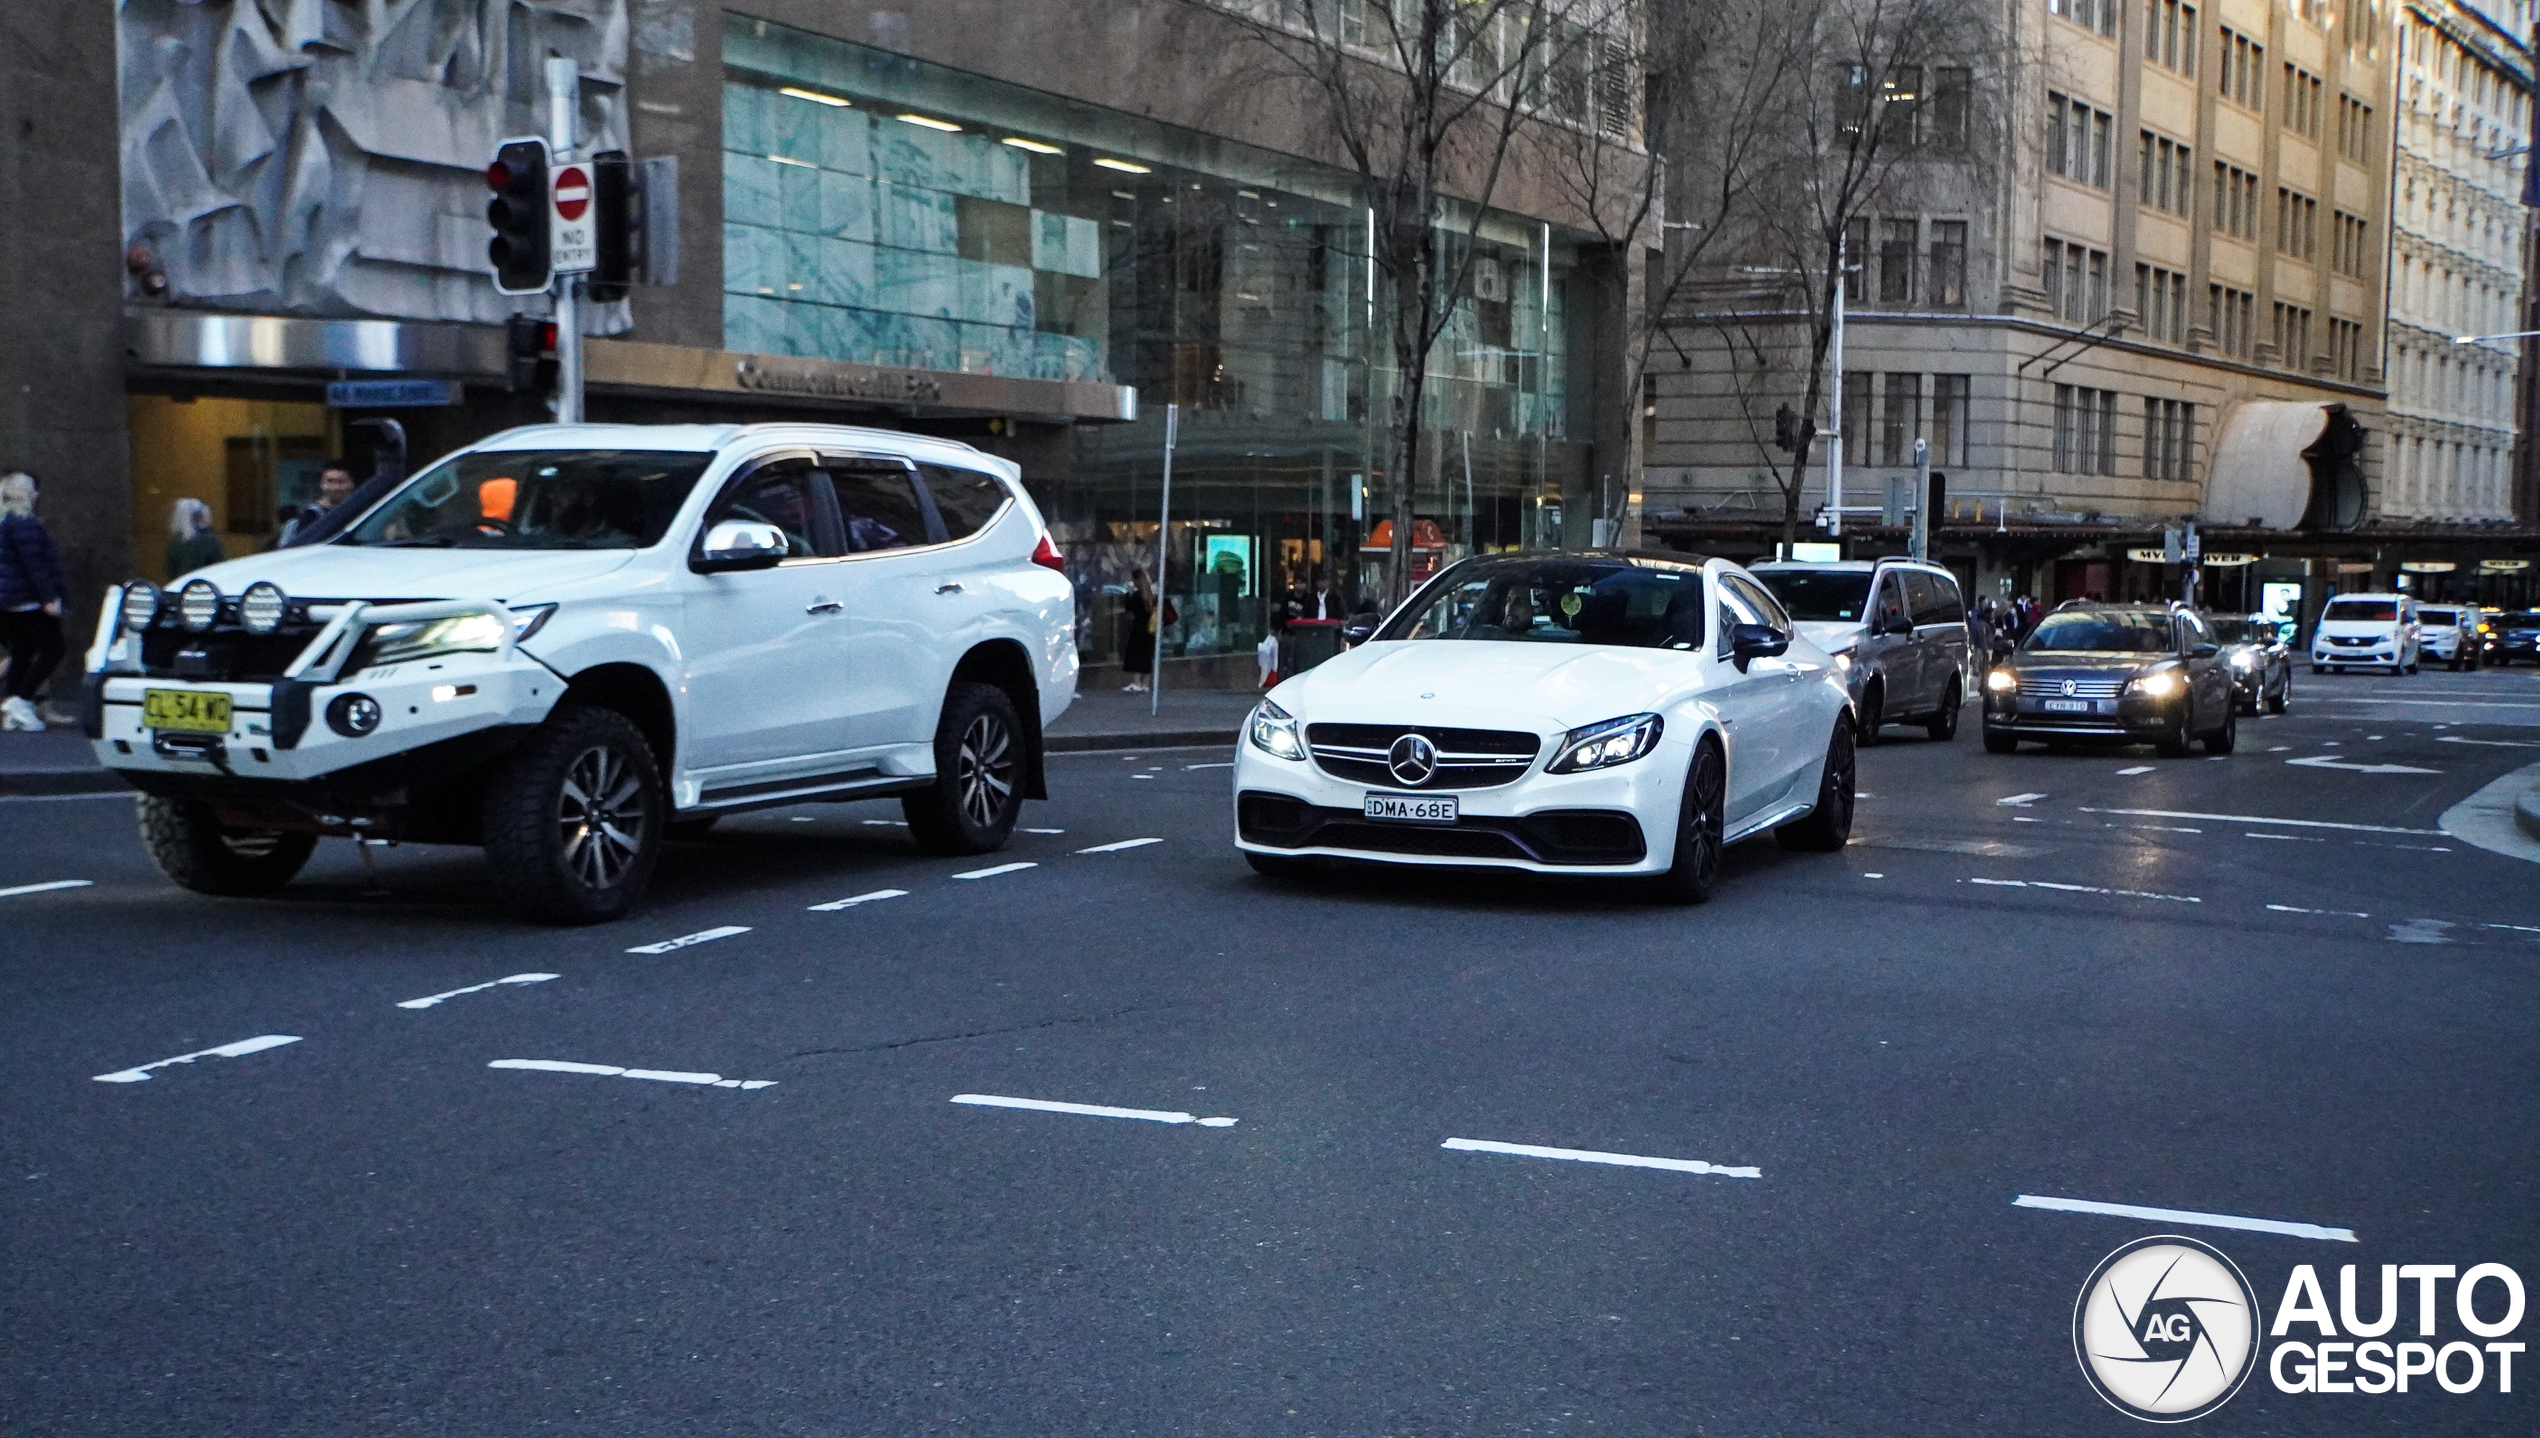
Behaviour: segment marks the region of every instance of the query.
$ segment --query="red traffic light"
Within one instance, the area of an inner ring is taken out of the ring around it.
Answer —
[[[489,188],[499,193],[508,189],[513,181],[514,175],[511,167],[499,158],[488,166],[485,175]]]

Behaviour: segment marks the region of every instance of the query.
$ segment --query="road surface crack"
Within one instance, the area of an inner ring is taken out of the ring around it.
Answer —
[[[963,1041],[1009,1034],[1029,1032],[1063,1026],[1099,1024],[1139,1013],[1158,1012],[1187,1007],[1181,1004],[1133,1006],[1099,1014],[1058,1016],[1036,1021],[975,1030],[921,1036],[869,1044],[820,1048],[795,1052],[789,1058],[877,1052],[922,1045]]]

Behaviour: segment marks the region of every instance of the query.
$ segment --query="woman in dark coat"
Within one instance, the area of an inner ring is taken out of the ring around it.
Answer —
[[[65,651],[61,619],[66,588],[58,551],[48,530],[35,513],[38,491],[34,479],[23,471],[0,476],[0,640],[9,652],[4,699],[0,699],[0,729],[34,732],[47,727],[34,703]]]
[[[1142,568],[1134,573],[1132,590],[1124,597],[1120,636],[1122,670],[1130,679],[1123,687],[1123,692],[1144,692],[1153,671],[1156,642],[1151,582]]]

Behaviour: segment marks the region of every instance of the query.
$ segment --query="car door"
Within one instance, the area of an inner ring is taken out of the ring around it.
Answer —
[[[1016,562],[1025,560],[1033,540],[1027,537],[1020,546],[999,530],[1012,506],[1012,495],[998,477],[985,471],[921,462],[916,469],[942,546],[933,561],[936,580],[929,621],[951,654],[959,655],[993,629],[999,610],[1013,602],[1002,582]]]
[[[1913,712],[1922,705],[1919,646],[1910,629],[1912,614],[1900,570],[1891,568],[1879,571],[1870,601],[1868,631],[1861,643],[1882,684],[1881,714],[1884,721]]]
[[[2219,647],[2218,640],[2197,615],[2182,609],[2175,614],[2175,632],[2187,672],[2191,703],[2188,725],[2191,734],[2219,727],[2233,704],[2229,666]]]
[[[786,534],[790,555],[770,569],[688,575],[679,643],[686,666],[688,720],[679,765],[691,774],[752,765],[772,778],[814,768],[846,746],[844,599],[834,573],[842,538],[827,479],[810,453],[793,452],[758,457],[736,473],[709,508],[691,548],[720,521],[749,520],[776,524]]]
[[[1960,678],[1962,695],[1969,655],[1966,609],[1954,576],[1933,571],[1911,571],[1925,593],[1914,614],[1924,691],[1935,711],[1943,703],[1952,677]]]
[[[822,461],[835,495],[845,535],[847,555],[836,564],[835,590],[846,606],[841,625],[849,692],[843,702],[848,746],[865,753],[931,742],[956,653],[949,652],[937,572],[943,557],[927,507],[919,497],[914,464],[897,454],[825,454]]]
[[[1731,658],[1731,632],[1737,624],[1769,624],[1788,632],[1787,620],[1774,624],[1781,611],[1760,589],[1742,576],[1721,569],[1713,572],[1718,601],[1713,651],[1719,685],[1713,692],[1729,737],[1729,775],[1726,819],[1733,828],[1779,801],[1789,787],[1794,745],[1804,753],[1805,745],[1793,731],[1799,700],[1799,667],[1785,658],[1753,658],[1742,673]]]

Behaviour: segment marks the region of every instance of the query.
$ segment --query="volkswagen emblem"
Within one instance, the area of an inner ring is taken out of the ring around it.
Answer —
[[[2069,678],[2062,681],[2061,690],[2062,694],[2068,697],[2077,694],[2077,684],[2075,680]]]
[[[1389,747],[1387,763],[1389,771],[1396,781],[1406,786],[1418,786],[1426,783],[1437,770],[1437,752],[1433,743],[1422,734],[1406,732]]]

